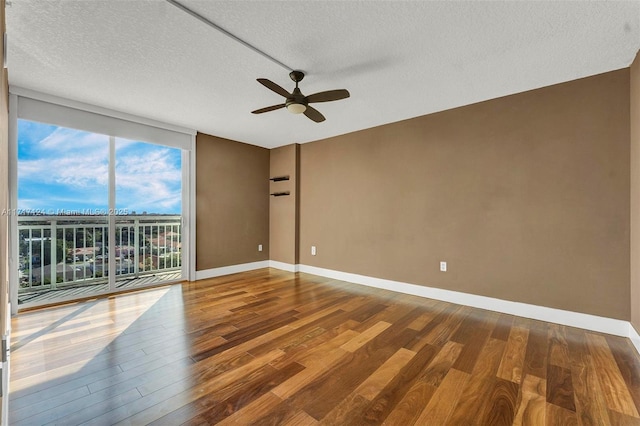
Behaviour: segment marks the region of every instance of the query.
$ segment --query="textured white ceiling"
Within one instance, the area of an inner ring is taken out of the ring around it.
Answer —
[[[291,115],[285,109],[254,116],[250,111],[282,102],[282,98],[255,82],[258,77],[268,78],[289,90],[294,88],[287,71],[162,0],[130,0],[56,1],[12,0],[7,10],[9,77],[10,84],[187,127],[218,136],[267,147],[311,141],[629,66],[640,46],[640,2],[541,2],[313,1],[180,1],[186,6],[287,65],[307,73],[300,86],[304,94],[346,87],[351,93],[350,99],[315,105],[328,119],[318,125],[302,115]]]

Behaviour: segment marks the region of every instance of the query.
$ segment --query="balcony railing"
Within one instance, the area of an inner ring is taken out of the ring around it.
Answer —
[[[20,216],[18,220],[20,293],[98,284],[107,282],[109,271],[113,269],[117,280],[135,278],[166,272],[181,270],[181,217],[164,215],[116,216],[114,256],[109,256],[109,228],[107,216]],[[109,267],[109,258],[114,259],[114,268]]]

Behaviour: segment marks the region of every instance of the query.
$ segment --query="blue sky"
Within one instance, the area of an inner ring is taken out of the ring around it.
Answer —
[[[108,136],[23,120],[18,120],[18,209],[23,212],[35,210],[52,214],[62,211],[108,211]],[[120,212],[180,214],[181,206],[181,153],[179,149],[116,138],[116,207]]]

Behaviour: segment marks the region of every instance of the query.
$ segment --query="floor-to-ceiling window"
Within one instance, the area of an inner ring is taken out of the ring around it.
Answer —
[[[14,185],[12,217],[13,241],[13,298],[19,307],[36,306],[177,280],[184,279],[188,263],[184,212],[189,209],[185,178],[188,174],[188,153],[192,139],[191,135],[33,99],[16,97],[17,104]]]

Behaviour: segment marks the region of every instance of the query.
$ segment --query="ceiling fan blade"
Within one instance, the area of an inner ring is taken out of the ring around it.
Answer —
[[[277,84],[267,79],[261,78],[260,78],[256,80],[266,87],[278,94],[286,98],[288,98],[292,96],[292,95],[283,88]]]
[[[344,99],[350,97],[350,93],[345,89],[339,89],[337,90],[333,90],[316,93],[308,96],[306,99],[308,103],[326,102]]]
[[[280,104],[278,105],[274,105],[263,108],[253,111],[251,112],[254,114],[259,114],[263,113],[280,109],[286,106],[284,105],[286,104]]]
[[[305,112],[304,110],[304,115],[308,117],[310,119],[317,123],[324,121],[325,121],[325,117],[317,110],[311,106],[307,106]]]

